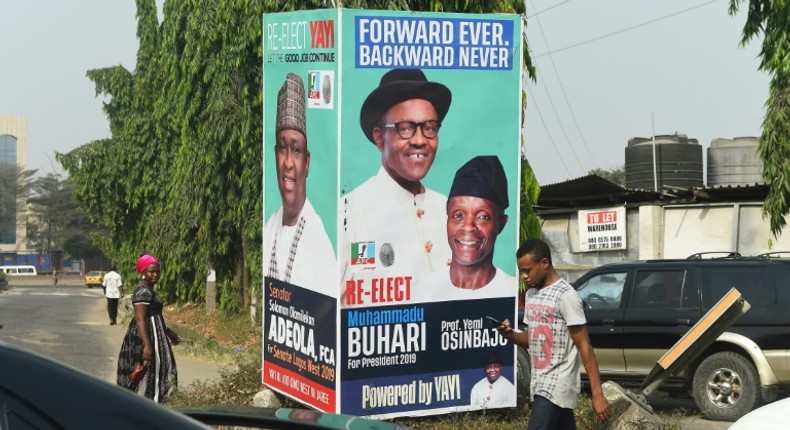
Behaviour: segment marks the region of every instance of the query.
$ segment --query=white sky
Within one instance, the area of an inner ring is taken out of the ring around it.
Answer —
[[[95,85],[85,76],[88,70],[121,64],[131,70],[134,66],[137,48],[135,10],[134,0],[98,0],[0,0],[0,115],[22,115],[27,117],[28,145],[27,169],[38,169],[41,175],[53,172],[62,173],[60,165],[54,158],[54,152],[66,152],[88,142],[109,136],[109,125],[102,110],[102,100],[95,97]]]
[[[614,0],[592,1],[528,0],[528,37],[539,77],[537,82],[528,84],[528,109],[525,126],[528,157],[542,186],[581,176],[597,166],[606,169],[622,165],[628,138],[651,136],[651,112],[655,117],[656,134],[684,133],[699,140],[704,151],[716,137],[759,136],[768,90],[768,75],[758,71],[758,42],[741,49],[738,45],[745,14],[732,18],[727,14],[728,0]],[[62,172],[53,155],[109,135],[109,128],[92,83],[86,77],[87,70],[121,64],[128,69],[133,69],[137,47],[134,1],[111,0],[0,0],[0,115],[25,115],[28,120],[28,168],[44,173]]]

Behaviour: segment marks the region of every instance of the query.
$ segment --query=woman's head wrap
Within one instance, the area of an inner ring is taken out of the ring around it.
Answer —
[[[139,273],[143,273],[147,267],[153,264],[160,264],[157,258],[149,254],[145,254],[138,258],[136,264],[136,268]]]

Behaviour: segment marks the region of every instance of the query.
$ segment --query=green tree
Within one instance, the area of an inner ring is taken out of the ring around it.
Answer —
[[[259,249],[254,244],[260,241],[260,179],[262,172],[259,142],[261,133],[261,61],[261,3],[252,1],[166,2],[162,26],[158,24],[154,0],[137,1],[139,51],[134,73],[119,67],[89,71],[88,76],[96,83],[97,93],[111,96],[104,108],[111,124],[112,138],[91,143],[58,157],[78,185],[78,194],[92,216],[108,227],[110,240],[104,246],[110,257],[130,267],[136,257],[145,251],[155,254],[167,262],[162,284],[170,299],[201,300],[205,273],[212,266],[221,274],[232,274],[239,281],[237,295],[241,301],[249,300],[250,273],[258,273]]]
[[[25,170],[20,166],[3,162],[0,161],[0,243],[7,239],[12,237],[19,225],[25,226],[24,222],[25,218],[24,213],[27,196],[30,189],[31,179],[37,170]]]
[[[624,166],[621,165],[607,170],[606,169],[596,168],[589,171],[587,175],[596,175],[610,181],[623,187],[626,186]]]
[[[103,255],[98,247],[94,245],[94,240],[103,241],[104,231],[101,227],[91,223],[85,212],[80,209],[74,194],[74,183],[67,179],[61,179],[60,175],[54,174],[37,178],[31,181],[29,202],[28,242],[33,243],[38,250],[45,253],[55,250],[62,250],[70,255],[82,258],[89,258]]]
[[[762,36],[761,60],[759,69],[769,73],[770,77],[769,95],[766,104],[766,111],[762,126],[762,132],[758,150],[764,165],[763,178],[770,188],[762,209],[763,215],[769,217],[771,231],[775,236],[779,235],[786,224],[784,216],[790,211],[790,144],[790,1],[748,0],[747,18],[742,31],[741,45],[745,45],[753,39]],[[730,0],[729,15],[736,15],[745,0]]]

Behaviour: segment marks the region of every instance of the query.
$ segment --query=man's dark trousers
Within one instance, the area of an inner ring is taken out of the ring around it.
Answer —
[[[119,298],[107,298],[107,307],[108,313],[110,320],[110,325],[115,325],[117,321],[117,315]]]

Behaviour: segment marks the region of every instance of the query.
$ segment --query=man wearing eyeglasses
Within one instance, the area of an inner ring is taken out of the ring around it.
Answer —
[[[334,297],[338,294],[336,279],[336,261],[333,249],[320,218],[307,198],[306,185],[310,164],[310,154],[307,145],[305,106],[306,101],[303,81],[297,74],[289,73],[278,94],[275,131],[276,139],[274,147],[277,182],[283,206],[271,215],[264,228],[264,275]]]
[[[381,153],[381,166],[378,173],[341,198],[340,207],[342,217],[340,250],[346,297],[342,304],[347,306],[391,302],[408,302],[412,284],[433,271],[447,266],[451,253],[445,236],[446,208],[446,196],[425,187],[422,181],[434,163],[439,143],[440,128],[451,103],[451,92],[445,85],[429,81],[420,69],[393,69],[384,74],[378,87],[371,92],[361,106],[360,124],[365,136]],[[382,287],[387,294],[379,295]]]

